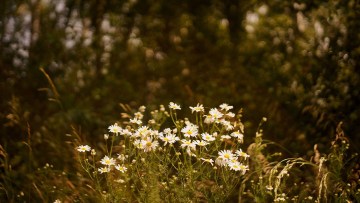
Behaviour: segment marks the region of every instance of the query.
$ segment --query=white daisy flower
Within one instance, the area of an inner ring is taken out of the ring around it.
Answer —
[[[165,136],[163,136],[162,132],[159,137],[164,143],[164,147],[165,146],[169,143],[170,144],[172,144],[179,140],[179,138],[174,134],[168,134]]]
[[[141,112],[138,112],[134,113],[135,118],[139,119],[140,121],[143,117],[143,114]]]
[[[143,138],[148,136],[150,133],[150,131],[148,127],[146,126],[142,126],[138,128],[133,135],[135,137],[139,137]]]
[[[221,110],[229,111],[229,110],[233,109],[233,106],[229,106],[228,104],[224,103],[220,105]]]
[[[213,162],[215,162],[211,159],[209,159],[201,158],[201,159],[204,163],[206,163],[204,162],[209,163],[213,166]]]
[[[145,106],[140,106],[139,109],[140,112],[145,112],[146,108]]]
[[[230,169],[236,171],[240,171],[241,169],[241,163],[237,161],[233,161],[235,162],[228,162],[228,167],[229,165]]]
[[[228,131],[235,129],[234,128],[234,127],[231,123],[231,122],[224,120],[226,119],[221,119],[220,122],[226,129]]]
[[[114,133],[117,135],[122,131],[122,128],[119,126],[118,125],[116,122],[115,124],[108,127],[109,131],[109,132]]]
[[[80,152],[84,152],[92,150],[90,149],[92,148],[87,145],[81,145],[77,147],[77,150]]]
[[[110,168],[108,167],[102,167],[97,170],[102,174],[102,173],[106,173],[110,172]]]
[[[126,136],[132,136],[132,132],[128,129],[127,130],[126,128],[122,130],[120,134]]]
[[[186,151],[189,156],[197,157],[196,154],[191,151],[191,148],[187,148]]]
[[[230,160],[232,160],[234,158],[234,154],[229,150],[223,150],[218,152],[219,157],[227,161]]]
[[[225,115],[232,118],[236,116],[235,115],[233,112],[229,112]]]
[[[189,122],[184,128],[182,128],[181,132],[183,133],[185,137],[196,137],[198,133],[198,126]]]
[[[203,140],[196,140],[192,142],[194,143],[194,144],[201,147],[204,147],[210,143]]]
[[[134,124],[141,125],[142,123],[142,121],[136,117],[132,119],[131,118],[129,122]]]
[[[215,119],[210,115],[205,115],[204,118],[205,116],[204,123],[209,124],[216,122],[215,121]]]
[[[235,152],[237,156],[242,157],[245,159],[246,159],[251,156],[241,150],[240,148],[239,150],[235,150],[237,151]]]
[[[123,162],[125,161],[126,157],[124,154],[118,154],[117,160],[118,159]]]
[[[109,134],[104,134],[104,138],[106,141],[109,137]]]
[[[196,145],[190,140],[182,139],[181,142],[182,142],[181,147],[184,148],[195,150],[196,149]]]
[[[195,112],[204,112],[204,108],[203,105],[198,103],[197,106],[193,107],[188,107],[191,109],[192,113]]]
[[[149,135],[154,138],[157,138],[159,135],[159,131],[158,130],[154,130],[150,129],[149,131]]]
[[[220,157],[217,157],[215,161],[215,164],[219,166],[225,166],[227,164],[227,160],[224,159]]]
[[[211,142],[215,140],[215,137],[207,133],[202,133],[201,135],[203,140],[208,141],[206,142]]]
[[[153,139],[151,137],[147,137],[146,140],[141,140],[141,145],[143,150],[144,148],[144,152],[149,152],[155,150],[156,150],[156,149],[158,146],[159,145],[158,141],[155,140],[154,142]]]
[[[166,134],[171,134],[172,132],[173,131],[169,128],[166,128],[162,131]]]
[[[133,143],[134,146],[139,149],[143,149],[144,148],[143,145],[142,140],[136,139]]]
[[[110,158],[107,156],[106,156],[100,161],[101,163],[102,164],[108,166],[115,165],[115,160],[116,159]]]
[[[223,115],[218,109],[214,108],[212,108],[209,112],[210,116],[212,117],[215,122],[219,122],[219,120]]]
[[[232,137],[238,138],[241,138],[242,139],[244,135],[238,131],[235,131],[230,134]]]
[[[176,104],[172,102],[170,102],[169,107],[170,109],[177,110],[181,110],[181,109],[180,105]]]
[[[127,171],[127,167],[123,166],[125,165],[119,165],[119,164],[115,166],[116,169],[123,173],[125,173]]]
[[[240,164],[239,169],[240,167],[240,172],[241,170],[242,174],[245,174],[247,170],[248,171],[249,170],[249,166],[248,165]]]

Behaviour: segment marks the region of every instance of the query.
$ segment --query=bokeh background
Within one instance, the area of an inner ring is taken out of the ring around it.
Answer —
[[[360,144],[360,5],[358,0],[306,0],[302,1],[262,0],[239,1],[235,0],[154,0],[0,0],[0,121],[0,143],[7,152],[15,172],[11,174],[14,187],[21,187],[21,180],[34,178],[20,172],[28,170],[28,148],[31,149],[32,159],[31,168],[36,168],[50,162],[59,170],[70,169],[74,163],[70,135],[75,128],[87,142],[96,144],[102,138],[108,126],[120,118],[121,109],[120,102],[136,108],[142,104],[151,109],[171,101],[181,104],[185,108],[201,103],[208,107],[213,107],[225,102],[238,109],[243,108],[247,139],[252,139],[262,117],[269,119],[264,128],[264,138],[274,141],[285,147],[290,156],[312,155],[314,144],[318,144],[318,149],[324,152],[328,149],[330,140],[334,138],[337,124],[343,121],[343,128],[350,141],[352,150],[358,151]]]

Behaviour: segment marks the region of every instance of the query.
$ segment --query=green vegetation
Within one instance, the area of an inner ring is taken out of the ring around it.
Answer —
[[[359,202],[360,194],[360,127],[360,66],[360,4],[357,0],[301,1],[236,1],[230,0],[196,1],[80,0],[2,0],[0,10],[0,202],[126,202]],[[225,154],[234,158],[223,164],[215,159]],[[146,135],[133,136],[142,129]]]

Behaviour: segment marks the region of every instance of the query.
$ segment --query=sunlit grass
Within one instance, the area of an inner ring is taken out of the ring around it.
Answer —
[[[286,157],[281,153],[284,147],[277,147],[278,151],[270,150],[269,145],[277,146],[274,142],[264,139],[266,133],[261,129],[268,119],[262,118],[255,136],[247,134],[242,118],[242,110],[232,113],[232,106],[225,104],[212,108],[205,107],[200,104],[188,107],[184,107],[172,102],[168,106],[160,105],[158,109],[148,111],[144,105],[133,111],[128,105],[122,105],[123,109],[122,118],[104,128],[104,133],[100,142],[94,143],[83,135],[79,129],[73,128],[73,132],[67,136],[72,139],[67,145],[54,147],[63,147],[63,153],[71,153],[73,158],[71,170],[57,166],[50,158],[44,166],[34,167],[38,158],[32,155],[37,149],[32,146],[30,125],[23,128],[27,135],[23,150],[18,153],[30,162],[26,166],[26,182],[16,179],[22,168],[12,168],[13,158],[8,155],[4,147],[0,145],[1,175],[1,198],[11,202],[128,202],[356,202],[360,201],[359,171],[358,154],[348,154],[350,143],[341,128],[342,122],[338,125],[335,139],[329,145],[330,150],[328,154],[321,153],[315,144],[313,156]],[[13,111],[15,122],[20,123],[21,117]]]

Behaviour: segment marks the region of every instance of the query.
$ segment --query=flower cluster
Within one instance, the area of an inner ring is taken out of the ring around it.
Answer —
[[[246,165],[245,165],[239,161],[238,162],[239,158],[241,158],[245,160],[250,156],[242,151],[241,149],[237,150],[236,149],[235,155],[233,152],[229,150],[223,150],[219,152],[218,151],[218,156],[215,161],[216,164],[222,166],[227,166],[232,170],[236,171],[240,171],[243,174],[245,174],[247,170],[249,170],[248,166]]]
[[[244,127],[240,119],[241,115],[237,115],[230,111],[234,107],[227,104],[222,104],[217,108],[211,108],[207,113],[202,104],[198,104],[194,107],[190,107],[192,117],[195,117],[194,120],[188,118],[178,119],[176,111],[181,110],[180,105],[172,102],[168,105],[170,112],[166,111],[164,106],[161,105],[159,110],[151,112],[152,119],[144,120],[145,107],[140,107],[139,110],[120,124],[116,123],[108,127],[109,133],[104,135],[105,141],[111,140],[111,150],[114,145],[115,140],[121,141],[127,145],[123,145],[123,149],[116,159],[112,157],[112,150],[108,151],[106,155],[100,160],[100,166],[93,167],[100,173],[107,173],[115,169],[124,174],[137,160],[130,160],[139,153],[142,160],[150,156],[140,155],[145,154],[160,156],[176,156],[183,155],[181,159],[169,157],[161,160],[175,160],[179,162],[186,160],[190,160],[190,162],[201,162],[200,166],[237,172],[244,174],[249,170],[248,163],[249,155],[240,149],[244,139]],[[87,145],[82,145],[77,147],[78,152],[85,153],[91,151],[91,148]],[[168,126],[162,127],[169,116],[173,122],[173,126]],[[162,153],[167,150],[175,153]],[[96,153],[92,151],[93,157]],[[170,164],[175,167],[174,163]]]

